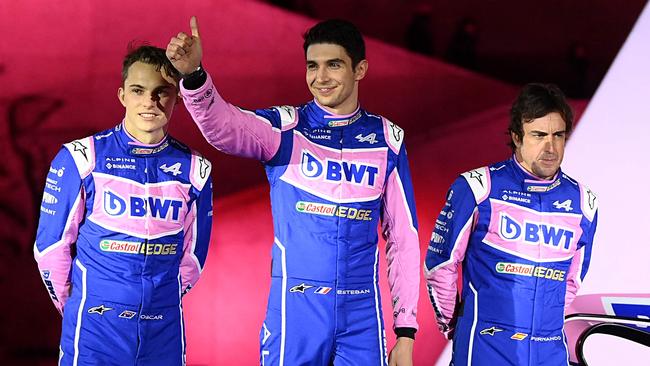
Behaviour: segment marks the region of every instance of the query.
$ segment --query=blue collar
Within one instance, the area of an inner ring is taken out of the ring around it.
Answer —
[[[536,193],[541,193],[550,191],[561,185],[561,179],[562,173],[560,168],[558,170],[553,178],[549,180],[545,180],[535,176],[525,170],[523,166],[517,161],[515,156],[513,155],[509,161],[515,174],[522,182],[523,190],[527,192]]]
[[[113,129],[120,143],[131,155],[142,156],[147,156],[156,154],[166,149],[169,145],[169,135],[166,133],[161,141],[155,144],[147,144],[140,142],[134,137],[130,135],[124,126],[124,121],[123,121]]]
[[[357,121],[362,116],[363,112],[359,106],[357,106],[356,110],[350,114],[342,115],[335,114],[328,111],[315,100],[313,100],[305,105],[304,109],[308,116],[308,120],[311,125],[318,128],[325,127],[334,128],[347,126]]]

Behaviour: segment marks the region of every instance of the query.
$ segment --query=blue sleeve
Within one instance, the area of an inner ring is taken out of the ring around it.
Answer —
[[[469,240],[477,215],[477,207],[475,197],[465,178],[460,176],[452,185],[448,192],[445,203],[436,220],[434,229],[429,244],[425,260],[425,277],[430,298],[436,317],[439,329],[449,340],[452,335],[455,323],[458,299],[458,266],[464,259]]]
[[[69,295],[70,285],[69,275],[71,267],[71,246],[76,243],[80,223],[85,215],[85,197],[81,178],[71,155],[67,148],[62,148],[52,162],[46,180],[45,187],[40,208],[40,216],[34,248],[34,255],[37,262],[42,279],[57,309],[61,312]]]

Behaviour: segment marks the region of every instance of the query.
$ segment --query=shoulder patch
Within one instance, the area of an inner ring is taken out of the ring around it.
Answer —
[[[186,145],[180,141],[170,136],[168,140],[170,144],[179,149],[185,152],[190,152],[190,148]]]
[[[190,175],[190,180],[192,185],[199,190],[202,190],[205,184],[210,176],[212,164],[209,160],[205,158],[197,152],[193,151],[192,154],[191,166]]]
[[[298,118],[298,114],[296,108],[292,106],[280,106],[272,107],[279,112],[281,120],[281,130],[286,131],[292,129],[297,124]]]
[[[94,141],[92,136],[80,139],[64,144],[64,147],[67,148],[74,160],[77,168],[82,179],[88,176],[95,168],[95,156]]]
[[[579,184],[581,195],[581,209],[584,215],[589,221],[593,221],[596,212],[598,208],[598,202],[597,197],[594,192],[584,185],[583,184]]]
[[[382,119],[384,134],[386,142],[391,149],[396,154],[398,155],[404,140],[404,130],[397,125],[392,122],[384,117],[381,117]]]
[[[489,195],[491,188],[491,180],[490,173],[488,167],[482,167],[460,174],[465,178],[469,185],[475,197],[477,204],[478,204],[485,200]]]

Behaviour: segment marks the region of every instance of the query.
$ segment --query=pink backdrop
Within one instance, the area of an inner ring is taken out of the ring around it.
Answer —
[[[230,101],[248,109],[281,104],[300,104],[310,98],[305,86],[301,34],[316,21],[252,1],[205,0],[169,5],[153,0],[96,2],[76,0],[53,4],[35,0],[0,2],[0,30],[5,36],[0,43],[0,193],[0,231],[1,247],[0,285],[5,298],[0,304],[0,362],[6,357],[56,357],[61,323],[38,276],[31,252],[40,197],[49,162],[63,142],[113,126],[124,116],[117,98],[122,57],[130,40],[146,40],[163,48],[172,35],[188,28],[189,15],[199,15],[205,50],[204,65],[212,74],[222,94]],[[508,157],[505,132],[509,106],[518,88],[368,38],[369,77],[361,83],[361,106],[384,115],[405,128],[415,189],[423,255],[436,216],[448,185],[459,172]],[[258,333],[264,313],[268,288],[272,234],[268,190],[260,163],[220,155],[206,144],[182,107],[177,107],[170,133],[206,154],[214,162],[213,177],[217,194],[213,238],[206,268],[197,288],[185,299],[189,364],[253,364],[257,361]],[[421,328],[415,350],[415,365],[433,364],[446,343],[435,329],[431,307],[422,283],[418,316]],[[385,276],[381,277],[385,313],[390,314]],[[575,106],[580,112],[587,103],[578,101]],[[387,331],[390,346],[395,337]],[[386,321],[387,328],[392,327],[390,316]]]

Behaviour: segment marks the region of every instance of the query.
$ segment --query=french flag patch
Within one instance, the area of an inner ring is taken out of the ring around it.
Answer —
[[[324,295],[329,293],[332,289],[331,287],[319,287],[313,292],[317,294],[322,294]]]

